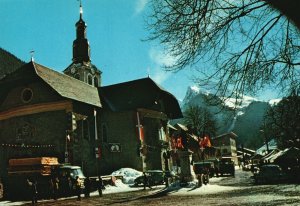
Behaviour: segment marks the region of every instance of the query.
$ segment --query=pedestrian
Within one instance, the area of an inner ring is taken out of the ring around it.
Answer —
[[[29,188],[31,195],[32,205],[38,204],[37,203],[37,197],[38,193],[37,188],[37,181],[35,179],[31,181],[32,180],[27,179],[27,184],[29,187]]]
[[[100,198],[102,195],[102,190],[104,186],[103,184],[103,180],[102,179],[100,175],[98,178],[98,184],[97,185]]]
[[[169,180],[168,175],[169,177],[168,172],[170,171],[168,171],[164,173],[164,181],[166,185],[166,187],[169,187]]]
[[[85,197],[90,197],[90,187],[91,185],[90,178],[87,176],[84,181],[85,191],[84,189],[85,195]]]
[[[51,180],[52,192],[52,196],[54,200],[57,200],[59,188],[59,181],[58,177],[53,177]]]
[[[147,185],[151,190],[153,188],[151,187],[149,179],[145,172],[143,172],[143,177],[144,191],[146,188]]]
[[[77,200],[80,201],[81,199],[81,181],[79,177],[80,176],[76,176],[76,180],[75,184],[76,182],[76,186]]]

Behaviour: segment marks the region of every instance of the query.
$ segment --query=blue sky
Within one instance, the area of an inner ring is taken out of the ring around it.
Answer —
[[[164,88],[176,96],[181,101],[184,97],[188,86],[195,85],[191,80],[192,72],[188,69],[176,73],[164,72],[162,68],[162,64],[167,64],[173,61],[171,57],[164,54],[161,48],[156,42],[142,41],[147,38],[148,32],[145,28],[145,24],[146,12],[148,8],[147,0],[82,0],[83,8],[83,18],[87,24],[87,37],[90,43],[92,63],[96,65],[102,72],[102,85],[109,85],[141,78],[147,77],[148,75]],[[36,62],[61,72],[71,63],[72,55],[72,44],[75,37],[75,24],[79,18],[79,1],[75,0],[0,0],[0,47],[10,52],[26,62],[30,61],[30,51],[35,50],[34,57]],[[273,98],[271,93],[265,94],[264,99]]]

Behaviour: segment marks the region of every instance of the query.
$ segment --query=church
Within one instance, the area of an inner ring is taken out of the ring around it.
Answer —
[[[156,83],[149,77],[107,86],[101,86],[101,71],[91,62],[90,53],[90,47],[86,34],[87,27],[83,18],[81,5],[79,20],[75,25],[76,29],[76,37],[73,43],[73,58],[71,63],[61,74],[32,60],[0,80],[0,159],[1,177],[6,177],[8,160],[12,158],[37,157],[45,156],[58,158],[60,163],[68,163],[81,166],[85,174],[91,176],[109,174],[115,170],[126,167],[142,170],[157,169],[168,169],[172,163],[165,155],[170,148],[169,129],[168,122],[172,119],[182,118],[182,114],[179,104],[175,97]]]

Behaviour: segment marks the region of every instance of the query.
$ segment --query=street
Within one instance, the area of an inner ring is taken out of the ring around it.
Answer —
[[[252,180],[250,177],[252,172],[245,172],[237,169],[235,178],[231,177],[211,178],[209,185],[205,185],[200,188],[195,187],[196,183],[194,183],[181,187],[177,184],[171,186],[166,190],[163,186],[159,186],[144,191],[142,187],[136,191],[105,194],[101,197],[96,195],[89,198],[85,198],[83,197],[81,201],[77,201],[75,197],[70,199],[63,199],[47,201],[41,201],[37,204],[46,206],[55,205],[140,205],[188,205],[220,205],[224,206],[241,205],[245,206],[256,205],[279,205],[300,205],[300,186],[293,184],[269,185],[254,185]],[[32,205],[27,202],[22,205]]]

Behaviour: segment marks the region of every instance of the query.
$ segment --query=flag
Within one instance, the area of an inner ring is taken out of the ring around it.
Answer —
[[[199,138],[199,146],[202,147],[211,147],[212,146],[209,138],[210,137],[204,136],[204,138]]]
[[[179,137],[177,139],[177,148],[184,148],[183,144],[182,143],[182,139],[183,138]]]
[[[143,126],[140,121],[139,112],[137,112],[137,125],[136,126],[138,130],[138,136],[141,142],[145,141],[144,140],[144,131]]]

